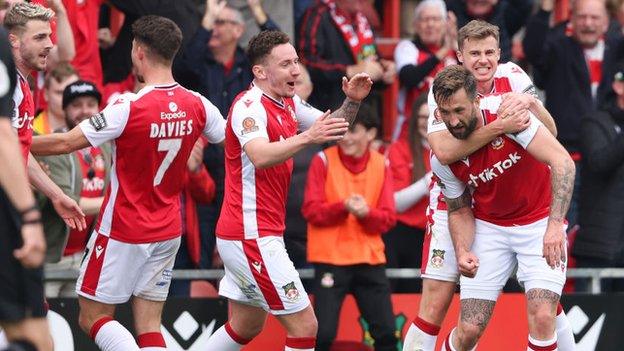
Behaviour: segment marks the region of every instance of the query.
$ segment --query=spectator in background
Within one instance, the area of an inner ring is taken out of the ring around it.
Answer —
[[[245,30],[243,16],[239,10],[226,5],[226,1],[206,0],[206,9],[200,25],[181,56],[178,72],[178,76],[182,84],[197,91],[206,97],[219,109],[223,116],[227,116],[231,105],[237,95],[248,88],[253,78],[250,66],[244,51],[241,47],[239,41]],[[216,185],[215,201],[211,204],[198,206],[202,244],[202,252],[208,254],[199,265],[203,268],[212,268],[212,253],[215,248],[215,225],[221,209],[224,187],[224,152],[221,146],[210,144],[204,149],[204,162]],[[258,1],[248,0],[257,21],[264,30],[273,29],[279,30],[275,24],[264,12]]]
[[[47,102],[47,108],[39,113],[33,121],[33,131],[37,134],[42,135],[51,133],[56,130],[62,129],[66,127],[66,116],[63,107],[63,93],[65,88],[70,84],[79,80],[79,77],[73,66],[66,62],[61,62],[50,71],[46,73],[44,85],[44,95]]]
[[[90,147],[65,155],[38,157],[39,161],[47,165],[51,180],[61,188],[64,193],[76,201],[86,216],[86,228],[82,230],[69,228],[58,215],[49,201],[45,198],[42,204],[42,219],[47,242],[46,269],[60,271],[71,269],[79,270],[86,245],[97,215],[103,202],[105,190],[108,183],[111,164],[111,144],[104,144],[99,147]],[[63,91],[62,98],[62,109],[65,120],[65,124],[54,131],[63,132],[70,130],[84,120],[99,112],[99,107],[102,95],[93,83],[85,81],[75,81],[67,86]],[[76,297],[75,288],[75,282],[54,282],[46,284],[46,297]]]
[[[609,22],[604,0],[577,0],[573,6],[569,30],[562,34],[560,28],[549,28],[549,19],[554,6],[554,0],[542,0],[539,11],[529,19],[523,45],[527,60],[534,66],[537,86],[545,90],[546,98],[545,106],[554,117],[557,127],[559,140],[572,156],[576,164],[576,173],[574,193],[567,217],[571,229],[577,222],[578,205],[581,180],[580,119],[587,115],[603,102],[610,89],[614,74],[613,65],[624,57],[624,42],[621,33],[606,36]]]
[[[500,31],[500,36],[501,62],[506,62],[512,60],[512,38],[526,23],[527,19],[530,15],[533,7],[533,0],[447,0],[448,10],[453,12],[457,18],[457,25],[459,29],[472,20],[477,19],[483,20],[499,27]]]
[[[424,92],[415,100],[411,109],[412,115],[408,122],[407,137],[399,139],[390,145],[387,154],[393,177],[394,198],[397,215],[397,225],[383,236],[388,268],[421,268],[422,250],[427,222],[426,213],[431,178],[430,159],[430,150],[427,141],[427,119],[429,115],[429,109],[427,103],[427,92]],[[392,284],[393,292],[403,293],[421,291],[421,280],[403,279]]]
[[[458,49],[457,42],[457,25],[455,16],[451,13],[447,14],[446,6],[443,0],[424,0],[417,5],[414,12],[414,26],[416,35],[413,40],[401,40],[395,48],[394,55],[401,87],[398,104],[398,117],[393,136],[393,140],[397,139],[401,134],[404,138],[407,131],[407,119],[412,115],[411,108],[416,98],[424,92],[428,92],[435,75],[444,67],[451,64],[457,64],[455,53]]]
[[[215,193],[215,184],[207,170],[203,164],[203,150],[206,144],[202,137],[196,141],[187,164],[188,171],[185,174],[184,186],[180,196],[182,221],[182,232],[180,248],[177,253],[174,265],[174,269],[191,269],[198,268],[201,255],[201,240],[196,209],[196,204],[199,203],[207,204],[213,201]],[[190,296],[190,280],[172,280],[169,294],[172,296]]]
[[[321,0],[314,6],[308,9],[301,21],[298,33],[297,46],[301,61],[307,66],[315,89],[310,98],[310,103],[322,110],[335,110],[341,105],[345,94],[341,91],[340,83],[343,76],[349,77],[362,72],[368,73],[373,81],[387,84],[392,83],[396,74],[394,62],[378,58],[374,35],[367,19],[361,12],[361,1],[345,0]],[[379,97],[368,98],[368,103],[376,104]]]
[[[304,199],[304,191],[309,167],[312,159],[323,148],[319,145],[311,145],[296,153],[293,157],[293,171],[286,204],[286,213],[284,239],[286,248],[292,261],[296,268],[310,268],[310,264],[307,261],[307,223],[302,215],[301,210]],[[313,86],[308,72],[304,65],[299,64],[300,73],[295,82],[295,93],[306,102],[313,90]]]
[[[397,343],[389,282],[385,272],[384,244],[381,235],[395,225],[396,220],[392,190],[392,176],[381,154],[369,149],[370,143],[376,138],[379,120],[369,107],[363,104],[349,130],[336,146],[329,147],[314,157],[309,169],[302,212],[308,223],[308,259],[315,266],[315,313],[318,320],[317,351],[329,350],[336,336],[340,310],[346,294],[353,293],[363,317],[371,326],[370,331],[375,341],[375,350],[396,350]]]
[[[577,267],[624,267],[624,217],[621,212],[624,207],[624,65],[620,64],[612,85],[616,98],[610,101],[599,111],[590,113],[581,120],[581,148],[583,155],[581,174],[584,180],[581,185],[579,218],[580,228],[576,238],[572,252],[576,259]],[[624,291],[624,281],[620,280],[602,279],[602,292]],[[578,278],[576,282],[577,291],[589,293],[589,283]]]

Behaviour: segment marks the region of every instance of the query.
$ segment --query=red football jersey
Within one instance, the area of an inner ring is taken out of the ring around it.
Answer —
[[[14,108],[14,112],[12,118],[12,125],[17,131],[25,163],[27,164],[31,145],[33,132],[32,125],[32,121],[34,117],[34,104],[33,99],[28,82],[25,77],[18,73],[18,82],[13,96]]]
[[[278,101],[265,94],[255,85],[248,90],[239,94],[233,103],[227,123],[225,141],[225,193],[221,212],[215,232],[219,238],[234,240],[248,239],[273,235],[282,235],[285,227],[285,205],[293,167],[292,159],[265,169],[256,169],[242,148],[250,140],[261,137],[275,143],[296,135],[297,131],[307,129],[322,113],[296,96]]]
[[[225,121],[215,106],[202,96],[175,84],[164,86],[147,86],[136,94],[126,94],[97,114],[79,124],[86,137],[93,146],[98,146],[106,141],[113,140],[113,150],[110,183],[96,227],[97,232],[122,242],[135,243],[145,243],[167,240],[179,236],[182,228],[179,197],[187,169],[187,161],[194,144],[203,132],[211,143],[221,142],[224,138]]]
[[[548,216],[551,199],[550,171],[547,165],[537,160],[527,152],[526,148],[532,140],[541,124],[536,117],[532,116],[531,124],[526,130],[515,135],[508,134],[499,136],[489,144],[462,160],[447,166],[441,165],[434,156],[432,160],[432,168],[441,182],[442,191],[447,198],[456,198],[462,195],[467,185],[472,190],[474,218],[503,226],[526,225]],[[492,96],[481,99],[481,108],[483,123],[487,124],[496,119],[496,112],[501,101],[500,96]]]

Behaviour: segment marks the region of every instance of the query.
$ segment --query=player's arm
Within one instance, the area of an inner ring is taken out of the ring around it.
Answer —
[[[67,62],[72,61],[76,54],[73,34],[66,10],[61,0],[50,0],[48,3],[51,9],[55,12],[56,22],[56,30],[57,42],[50,52],[50,58],[51,66],[55,66],[58,62],[67,61]]]
[[[331,118],[328,111],[318,118],[310,128],[303,132],[289,138],[279,141],[271,142],[265,137],[257,137],[247,142],[243,147],[245,152],[256,168],[267,168],[282,163],[290,158],[296,153],[308,145],[315,144],[321,144],[336,141],[341,139],[348,129],[348,122],[341,118]]]
[[[449,167],[441,164],[434,155],[431,159],[431,166],[434,173],[440,184],[447,206],[448,213],[449,229],[455,250],[458,266],[461,274],[470,277],[474,276],[478,267],[478,259],[471,251],[471,247],[474,240],[475,232],[475,225],[474,218],[471,207],[472,202],[472,198],[469,190],[464,183],[457,179]]]
[[[558,266],[563,261],[565,261],[565,243],[563,230],[566,214],[568,210],[574,186],[575,172],[575,165],[569,154],[561,144],[549,133],[543,127],[539,127],[526,147],[527,151],[537,159],[550,167],[551,179],[551,191],[552,195],[548,223],[546,232],[544,236],[544,250],[543,254],[551,268]]]
[[[69,226],[75,229],[82,230],[86,228],[85,216],[76,201],[71,198],[64,193],[59,186],[54,183],[47,175],[33,155],[29,153],[29,158],[27,167],[28,173],[28,178],[31,184],[49,198],[57,213],[64,221]]]
[[[342,118],[351,124],[355,120],[361,101],[369,95],[373,82],[367,73],[358,73],[350,79],[343,77],[342,80],[342,89],[346,96],[344,101],[340,108],[333,112],[330,116],[332,118]]]
[[[557,135],[557,130],[555,122],[552,116],[537,97],[535,90],[532,84],[522,93],[507,93],[503,95],[501,104],[497,111],[497,116],[500,118],[507,118],[514,115],[529,112],[533,113],[548,130],[552,134],[556,137]]]
[[[52,155],[67,154],[82,149],[91,145],[80,127],[76,126],[70,131],[63,133],[55,133],[39,136],[34,136],[31,148],[31,153],[34,155]]]

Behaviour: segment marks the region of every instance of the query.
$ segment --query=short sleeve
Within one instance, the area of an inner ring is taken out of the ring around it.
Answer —
[[[508,76],[511,82],[513,92],[523,93],[527,93],[531,94],[537,98],[538,96],[534,85],[531,79],[519,66],[512,62],[505,63],[509,69]]]
[[[231,120],[230,124],[233,132],[237,137],[242,147],[248,142],[256,138],[262,138],[269,139],[267,131],[267,117],[266,112],[260,102],[253,103],[247,106],[239,101],[235,104],[230,116]]]
[[[213,105],[209,100],[202,96],[199,96],[204,106],[206,113],[206,124],[203,133],[207,138],[209,142],[214,144],[222,142],[225,138],[225,131],[226,125],[225,120],[216,106]]]
[[[531,113],[530,114],[530,119],[531,123],[526,129],[518,133],[512,134],[508,134],[506,135],[519,144],[526,149],[535,136],[539,127],[543,125],[540,120]]]
[[[108,141],[118,138],[122,133],[127,123],[130,109],[130,100],[126,97],[122,96],[116,101],[110,104],[100,112],[81,122],[79,126],[87,139],[92,146],[98,146]]]
[[[302,99],[298,95],[294,95],[293,99],[295,106],[295,110],[298,122],[298,126],[299,130],[304,131],[310,128],[313,124],[323,113],[323,112],[317,109]]]
[[[429,114],[427,126],[427,133],[430,134],[441,131],[447,130],[446,124],[440,119],[436,118],[435,113],[438,107],[433,95],[432,89],[430,89],[428,95],[427,101],[429,110]]]
[[[416,59],[419,53],[417,48],[414,43],[409,40],[401,40],[397,45],[394,52],[394,59],[396,66],[396,71],[399,72],[405,66],[410,64],[415,65]]]
[[[459,198],[464,192],[466,188],[466,184],[464,183],[455,176],[449,166],[441,164],[437,158],[432,154],[431,162],[431,166],[433,174],[438,178],[439,184],[443,194],[447,198],[452,199]]]

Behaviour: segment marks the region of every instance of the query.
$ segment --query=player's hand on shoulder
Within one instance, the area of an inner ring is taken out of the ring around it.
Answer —
[[[503,133],[514,134],[523,131],[530,126],[531,121],[530,119],[530,115],[528,110],[524,110],[516,112],[506,112],[501,115],[499,109],[498,117],[493,123],[499,123]]]
[[[340,140],[348,130],[349,124],[344,118],[336,118],[330,117],[330,112],[328,109],[322,116],[317,119],[309,129],[304,132],[308,138],[310,143],[319,144]]]
[[[470,251],[465,251],[461,253],[458,253],[456,258],[457,260],[458,267],[460,274],[467,277],[472,278],[476,275],[479,265],[479,259],[475,254]]]

